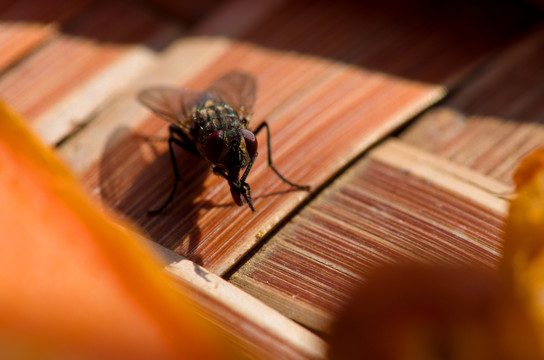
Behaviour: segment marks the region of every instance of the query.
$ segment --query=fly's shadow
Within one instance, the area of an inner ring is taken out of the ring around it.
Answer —
[[[210,172],[208,163],[203,160],[180,149],[176,149],[176,158],[181,173],[183,174],[175,200],[170,207],[159,216],[149,216],[148,211],[162,202],[167,197],[172,184],[172,167],[169,153],[165,148],[167,136],[151,137],[131,132],[128,128],[119,127],[109,137],[102,153],[99,170],[99,185],[100,195],[104,203],[113,208],[139,226],[148,237],[165,247],[191,259],[198,264],[201,260],[194,254],[201,237],[201,232],[198,226],[198,212],[201,207],[208,207],[212,205],[199,203],[196,199],[203,189],[203,183]]]

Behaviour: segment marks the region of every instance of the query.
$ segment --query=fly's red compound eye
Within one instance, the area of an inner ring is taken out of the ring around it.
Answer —
[[[223,151],[224,145],[223,134],[223,130],[218,130],[211,134],[206,140],[203,147],[204,152],[207,159],[212,163],[217,164],[220,157]]]
[[[242,129],[241,132],[244,138],[247,150],[250,158],[253,158],[257,150],[258,146],[257,138],[255,136],[252,132],[246,129]]]

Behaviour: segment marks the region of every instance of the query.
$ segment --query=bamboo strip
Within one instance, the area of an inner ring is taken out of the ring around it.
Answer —
[[[145,74],[132,83],[108,106],[93,121],[85,130],[75,135],[56,149],[63,158],[79,176],[87,176],[86,181],[99,191],[98,167],[105,154],[113,144],[132,131],[137,132],[142,123],[149,119],[149,111],[136,102],[135,98],[138,91],[146,87],[159,85],[168,86],[175,86],[179,83],[186,82],[193,76],[204,70],[217,57],[226,50],[230,43],[225,39],[210,39],[187,38],[176,41],[167,51],[160,55],[160,60],[151,66]],[[162,128],[165,124],[158,120],[151,123]],[[119,152],[111,152],[112,160],[118,159]],[[138,151],[129,146],[130,151]],[[181,68],[185,71],[177,71]],[[139,145],[136,141],[133,145]]]
[[[164,262],[166,271],[178,281],[184,284],[184,288],[190,287],[192,292],[183,296],[190,296],[201,312],[208,318],[232,336],[231,341],[241,347],[252,356],[262,359],[322,359],[326,358],[327,345],[323,340],[305,328],[294,322],[250,295],[221,278],[187,259],[153,242],[148,242],[153,251],[157,253]]]
[[[48,1],[47,6],[43,6],[43,2],[39,0],[25,0],[23,1],[4,2],[0,4],[0,55],[0,73],[27,55],[33,50],[46,43],[56,36],[60,26],[67,22],[88,7],[90,0],[77,0],[69,2],[58,0]]]
[[[216,76],[233,69],[242,69],[258,76],[259,91],[253,125],[265,117],[270,124],[275,165],[289,178],[296,182],[317,186],[364,149],[407,119],[415,112],[442,96],[441,88],[368,72],[318,59],[274,52],[247,44],[231,43],[227,50],[218,52],[217,57],[187,84],[191,88],[202,89]],[[246,207],[233,207],[228,188],[223,179],[209,175],[208,166],[190,155],[180,153],[178,159],[184,179],[174,202],[167,213],[153,217],[147,216],[147,210],[155,206],[172,186],[172,175],[165,142],[141,142],[135,137],[165,138],[167,123],[149,115],[143,123],[125,130],[125,135],[118,138],[110,133],[103,133],[98,143],[108,143],[100,161],[89,168],[82,175],[89,187],[97,190],[104,200],[143,227],[154,240],[202,264],[211,271],[221,274],[230,268],[308,194],[301,191],[278,193],[289,189],[268,168],[264,159],[266,140],[263,133],[258,135],[262,154],[254,166],[249,178],[258,212],[251,214]],[[82,144],[90,131],[97,137],[98,127],[92,125],[81,134]],[[106,113],[103,119],[97,119],[97,124],[115,123],[111,113]],[[382,101],[387,95],[396,98],[394,105]],[[117,111],[131,114],[129,103]],[[74,156],[74,161],[93,163],[80,156]],[[69,141],[62,153],[70,155]],[[203,38],[202,43],[215,43]],[[165,63],[158,66],[166,71]],[[336,121],[340,116],[344,117],[343,121]]]
[[[505,202],[488,192],[503,189],[503,185],[481,175],[459,167],[398,141],[389,141],[375,149],[363,160],[335,182],[330,187],[276,234],[229,278],[232,282],[286,315],[315,330],[326,332],[335,313],[349,297],[352,289],[374,268],[381,264],[409,259],[431,262],[464,262],[486,267],[494,267],[497,260]]]
[[[165,143],[153,138],[166,136],[166,124],[151,116],[132,99],[136,90],[153,82],[202,89],[216,76],[236,68],[256,74],[260,89],[253,125],[263,118],[271,123],[275,165],[292,180],[320,186],[359,153],[445,94],[443,84],[452,85],[492,50],[506,43],[494,32],[477,32],[465,16],[432,19],[432,14],[421,14],[421,9],[359,8],[343,3],[293,1],[283,3],[271,1],[250,21],[241,19],[230,35],[244,38],[252,43],[208,37],[190,38],[172,48],[146,76],[131,84],[117,101],[96,112],[97,118],[58,149],[97,196],[140,224],[151,238],[195,261],[183,260],[169,268],[184,281],[192,283],[205,312],[211,309],[215,320],[227,328],[237,323],[241,332],[248,329],[247,338],[236,333],[239,341],[246,341],[249,351],[264,356],[322,359],[325,346],[319,339],[209,272],[224,273],[278,224],[308,194],[282,192],[285,187],[264,164],[264,137],[260,134],[261,155],[249,179],[253,187],[258,213],[250,214],[247,208],[234,208],[224,180],[208,176],[209,166],[184,153],[178,157],[184,178],[174,204],[166,213],[152,218],[145,214],[171,187],[171,171]],[[443,261],[475,262],[485,267],[495,266],[504,202],[493,195],[506,187],[482,175],[444,161],[401,142],[389,142],[379,147],[309,206],[232,275],[231,280],[285,314],[316,330],[325,331],[336,309],[346,300],[353,285],[377,264],[409,258]],[[82,35],[99,41],[107,64],[85,63],[80,69],[89,76],[84,79],[65,79],[58,97],[37,83],[38,95],[17,86],[19,81],[10,82],[24,109],[56,127],[55,114],[78,114],[78,95],[93,98],[84,112],[96,111],[96,106],[129,82],[129,76],[111,93],[96,95],[95,90],[105,91],[117,58],[139,59],[119,44],[145,41],[159,48],[179,31],[152,21],[152,35],[144,25],[133,29],[121,20],[119,38],[108,38],[108,31],[93,22]],[[216,9],[219,15],[198,27],[201,34],[226,32],[242,0]],[[49,83],[64,67],[53,64],[64,45],[74,59],[93,53],[87,45],[78,48],[59,41],[57,50],[44,56]],[[450,149],[457,162],[476,164],[493,172],[499,168],[458,150],[477,141],[477,136],[458,139]],[[512,129],[518,143],[531,135],[513,128],[495,133],[477,146],[485,153],[497,137],[507,138]],[[514,110],[534,105],[535,92],[510,107]],[[481,132],[489,133],[495,126],[478,123]],[[497,164],[503,159],[488,150],[486,154]],[[454,139],[463,129],[460,125],[449,132]],[[526,17],[510,13],[515,22]],[[512,36],[529,25],[515,27]],[[103,41],[114,40],[113,49]],[[207,271],[194,263],[206,264]],[[528,44],[518,53],[526,54]],[[503,93],[497,101],[509,97]],[[486,27],[485,22],[474,27]]]
[[[479,46],[467,46],[466,37],[461,36],[466,29],[467,14],[461,12],[452,19],[447,12],[441,14],[445,22],[437,22],[431,14],[401,7],[391,9],[380,5],[350,6],[346,3],[333,4],[319,1],[312,5],[303,1],[292,1],[259,13],[259,21],[240,24],[236,34],[253,43],[231,41],[224,50],[209,53],[214,57],[196,72],[180,77],[179,85],[202,91],[216,76],[237,69],[254,74],[260,84],[252,127],[265,118],[270,123],[275,165],[285,176],[296,182],[319,186],[364,150],[415,114],[443,96],[444,86],[422,82],[426,77],[415,64],[420,63],[438,83],[450,84],[497,46],[504,45],[506,40],[494,31],[469,38]],[[80,167],[83,180],[103,200],[140,225],[153,240],[200,263],[213,272],[223,274],[239,260],[308,195],[302,191],[286,192],[288,188],[271,172],[263,158],[265,139],[260,133],[261,153],[248,179],[252,187],[257,213],[251,214],[248,209],[235,207],[223,179],[209,175],[209,165],[180,151],[177,158],[183,179],[172,205],[164,214],[153,217],[147,216],[147,210],[160,204],[172,186],[172,172],[165,141],[167,123],[151,116],[141,121],[139,116],[128,128],[118,127],[119,133],[105,132],[99,135],[100,125],[86,129],[96,143],[102,146],[101,158],[97,160],[95,149],[89,161],[81,150],[70,162],[88,164]],[[123,112],[130,116],[136,107],[125,103],[100,119],[99,124],[116,123]],[[218,9],[219,19],[234,19],[227,5]],[[201,31],[219,31],[227,25],[215,24],[203,23]],[[85,143],[85,130],[75,143],[72,150]],[[185,69],[165,66],[172,74],[185,73]],[[215,43],[203,36],[192,40],[209,44]],[[403,17],[407,11],[416,15],[414,19]],[[145,139],[163,138],[163,142]],[[453,63],[443,59],[456,58]]]
[[[464,195],[472,201],[501,215],[506,215],[508,202],[500,197],[512,193],[513,188],[476,172],[452,163],[446,162],[435,156],[408,145],[404,142],[391,139],[371,153],[371,157],[396,168],[406,171],[423,178],[441,187]]]
[[[188,260],[182,260],[169,265],[166,269],[183,283],[191,285],[195,292],[192,296],[199,297],[199,303],[206,302],[203,311],[215,320],[212,320],[232,333],[235,340],[259,358],[276,359],[280,358],[299,359],[325,359],[327,346],[324,341],[308,330],[292,321],[253,297],[219,277]]]
[[[495,60],[475,79],[464,89],[451,98],[440,108],[428,113],[402,134],[402,138],[414,145],[507,184],[511,184],[511,175],[520,158],[536,148],[544,146],[544,105],[542,101],[543,87],[541,79],[544,78],[544,27],[541,26],[514,45]]]
[[[56,27],[51,25],[34,24],[11,22],[0,22],[0,53],[2,53],[2,57],[0,57],[0,72],[2,72],[14,63],[23,57],[35,48],[51,39],[56,35]]]
[[[71,28],[69,34],[64,34],[45,46],[0,78],[0,96],[9,104],[24,115],[47,143],[54,144],[85,123],[101,104],[124,87],[147,68],[154,59],[154,54],[151,50],[134,44],[141,44],[151,47],[160,47],[180,34],[179,28],[174,28],[169,24],[162,24],[159,20],[131,4],[121,3],[98,3],[84,15],[75,27]]]

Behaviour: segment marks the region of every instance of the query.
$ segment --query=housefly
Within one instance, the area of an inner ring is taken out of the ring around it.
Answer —
[[[176,162],[173,146],[177,145],[190,153],[203,158],[212,164],[213,173],[227,180],[233,200],[237,205],[242,206],[245,200],[251,209],[255,211],[251,195],[251,189],[246,179],[258,154],[257,149],[258,145],[256,135],[264,128],[266,129],[268,146],[268,164],[282,181],[298,189],[308,190],[309,186],[295,184],[284,177],[274,166],[272,160],[269,126],[265,120],[251,132],[248,127],[256,97],[256,82],[250,75],[233,71],[215,80],[209,88],[203,92],[164,87],[157,87],[145,89],[138,94],[138,100],[156,114],[170,123],[168,143],[175,181],[170,194],[162,206],[149,212],[153,214],[161,212],[170,203],[174,196],[181,177]]]

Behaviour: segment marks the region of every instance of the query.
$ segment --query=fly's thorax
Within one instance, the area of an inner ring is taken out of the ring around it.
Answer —
[[[255,136],[247,128],[248,119],[240,116],[229,104],[207,100],[201,107],[197,107],[193,112],[193,127],[191,134],[195,140],[197,149],[202,156],[216,166],[225,169],[243,168],[248,165],[257,148],[257,144]]]
[[[193,112],[193,122],[194,126],[191,132],[195,140],[202,145],[212,133],[220,130],[245,129],[247,128],[247,120],[241,118],[237,112],[228,104],[211,100],[207,100],[201,107],[197,107]]]

